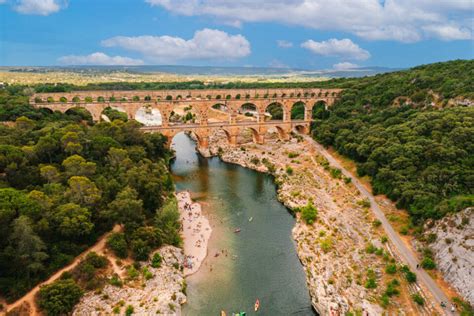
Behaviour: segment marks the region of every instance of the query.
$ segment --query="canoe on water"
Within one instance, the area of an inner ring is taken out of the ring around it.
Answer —
[[[222,310],[220,314],[222,316],[226,316],[226,315],[225,311]]]
[[[255,309],[254,307],[256,313],[257,310],[258,312],[258,310],[260,306],[260,301],[257,299],[255,303]]]

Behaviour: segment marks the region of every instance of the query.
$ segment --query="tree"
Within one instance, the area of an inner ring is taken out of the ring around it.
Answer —
[[[45,165],[41,167],[40,168],[40,172],[41,176],[47,180],[49,184],[50,183],[54,183],[59,181],[60,179],[60,173],[56,167],[52,165]]]
[[[28,217],[22,215],[13,222],[11,238],[11,246],[13,247],[15,256],[15,263],[21,267],[21,272],[26,271],[28,281],[30,278],[30,274],[39,272],[45,269],[43,262],[49,257],[45,251],[46,247],[41,238],[34,233],[31,221]]]
[[[80,237],[89,235],[93,229],[94,225],[91,221],[91,212],[85,208],[73,203],[68,203],[63,205],[59,206],[54,214],[54,219],[58,226],[58,231],[64,236],[69,238],[77,236]]]
[[[68,314],[72,311],[74,307],[79,301],[83,294],[82,289],[75,283],[73,279],[60,279],[50,284],[46,285],[40,288],[38,296],[38,304],[41,309],[45,311],[48,316],[56,316]]]
[[[98,202],[101,198],[101,194],[94,183],[89,178],[82,176],[72,176],[68,181],[69,188],[64,195],[71,201],[80,205],[85,206],[92,206]]]
[[[95,173],[96,169],[96,164],[92,162],[88,162],[82,157],[78,155],[72,155],[64,160],[61,165],[65,168],[65,172],[68,177],[73,176],[91,176]]]
[[[106,243],[107,247],[111,249],[117,257],[122,258],[127,258],[128,254],[127,243],[125,238],[125,234],[121,233],[112,233],[108,238]]]
[[[127,186],[118,194],[114,201],[109,204],[109,212],[114,221],[121,224],[125,225],[126,229],[130,229],[135,228],[141,225],[145,219],[143,211],[143,203],[138,197],[137,192],[133,189]]]
[[[61,138],[61,142],[62,146],[66,152],[70,154],[79,153],[81,152],[83,148],[80,142],[79,135],[75,132],[68,132],[62,137]]]

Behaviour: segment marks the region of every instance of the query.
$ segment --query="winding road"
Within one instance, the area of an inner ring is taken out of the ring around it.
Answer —
[[[313,140],[309,137],[306,139],[313,143],[317,150],[335,167],[339,168],[345,176],[351,178],[352,182],[361,193],[364,196],[370,201],[372,210],[376,217],[381,223],[389,239],[395,247],[398,254],[407,265],[416,273],[418,282],[420,284],[429,292],[439,307],[442,301],[443,302],[447,303],[448,307],[443,310],[445,315],[460,315],[457,313],[452,313],[447,309],[451,306],[449,303],[450,301],[443,291],[430,276],[422,269],[417,269],[418,261],[411,249],[404,243],[398,234],[391,225],[380,208],[374,197],[359,180],[340,164],[337,159],[332,156],[323,146]]]

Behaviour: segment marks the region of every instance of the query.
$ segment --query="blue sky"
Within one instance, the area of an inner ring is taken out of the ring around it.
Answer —
[[[473,24],[474,8],[471,0],[234,0],[0,0],[0,66],[29,65],[55,65],[86,64],[115,65],[162,64],[275,67],[292,67],[316,69],[344,69],[365,66],[404,67],[444,60],[474,58]]]

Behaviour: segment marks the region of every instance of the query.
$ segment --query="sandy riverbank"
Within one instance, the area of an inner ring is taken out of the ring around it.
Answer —
[[[208,244],[212,231],[209,221],[202,213],[201,205],[192,201],[190,193],[185,191],[176,194],[178,201],[178,205],[180,212],[180,219],[182,223],[182,233],[184,241],[184,251],[185,257],[184,276],[190,275],[198,271],[208,252]]]

